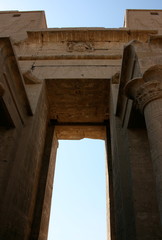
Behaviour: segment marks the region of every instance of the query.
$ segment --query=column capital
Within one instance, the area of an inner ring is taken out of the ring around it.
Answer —
[[[152,66],[145,71],[143,75],[143,78],[145,82],[156,80],[161,82],[162,80],[162,65],[156,65]]]
[[[162,81],[157,80],[153,80],[145,82],[144,79],[145,78],[136,78],[129,81],[128,82],[125,87],[125,93],[128,98],[135,100],[135,103],[138,108],[143,112],[145,106],[150,102],[156,99],[161,98],[162,98]]]
[[[125,87],[125,93],[128,98],[135,100],[136,105],[143,113],[144,108],[149,102],[159,98],[162,98],[162,65],[155,65],[153,66],[152,66],[145,71],[142,77],[133,79],[128,81]]]

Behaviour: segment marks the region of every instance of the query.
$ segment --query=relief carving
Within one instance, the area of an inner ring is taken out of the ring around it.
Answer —
[[[88,51],[89,52],[94,51],[94,48],[93,43],[89,42],[68,42],[67,45],[67,51],[70,52],[76,51],[77,52],[84,52]]]

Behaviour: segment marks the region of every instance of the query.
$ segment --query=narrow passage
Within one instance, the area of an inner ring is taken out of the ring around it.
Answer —
[[[101,140],[93,140],[85,139],[81,140],[60,140],[57,155],[54,184],[52,202],[50,221],[48,239],[49,240],[106,240],[106,197],[105,162],[105,142]]]

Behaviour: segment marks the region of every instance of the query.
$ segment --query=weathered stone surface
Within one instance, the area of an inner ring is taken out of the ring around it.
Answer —
[[[85,138],[97,139],[101,139],[105,140],[106,137],[105,126],[101,126],[93,125],[88,126],[88,124],[84,126],[82,125],[71,125],[71,126],[67,124],[68,125],[58,125],[55,127],[56,131],[56,135],[58,139],[62,140],[64,139],[68,140],[69,139],[74,140],[78,139],[79,140]]]
[[[1,11],[0,14],[0,36],[2,37],[7,36],[12,36],[12,39],[15,41],[19,41],[25,39],[27,36],[26,32],[27,30],[40,29],[47,28],[45,16],[44,12],[42,11],[21,12],[17,11]]]
[[[125,21],[125,27],[120,29],[88,28],[48,29],[43,11],[26,12],[10,11],[0,13],[0,153],[0,240],[47,240],[47,235],[56,155],[58,143],[57,139],[73,139],[92,138],[105,140],[107,153],[106,165],[108,240],[161,240],[162,232],[162,207],[161,203],[162,195],[161,181],[162,183],[161,156],[162,143],[161,139],[162,109],[161,99],[162,53],[162,34],[162,10],[127,10]]]
[[[125,23],[125,27],[127,28],[134,29],[142,29],[140,30],[149,29],[157,29],[159,34],[161,34],[162,32],[162,14],[161,10],[138,10],[130,9],[126,11]]]
[[[58,121],[59,122],[71,123],[71,122],[75,123],[78,122],[82,123],[86,122],[93,123],[102,123],[109,118],[109,106],[108,102],[109,94],[109,81],[102,79],[87,79],[55,79],[47,80],[47,91],[50,108],[50,118]]]

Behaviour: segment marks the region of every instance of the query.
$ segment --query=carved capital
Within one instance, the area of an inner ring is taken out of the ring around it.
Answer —
[[[128,97],[134,100],[137,107],[143,112],[145,106],[150,102],[156,99],[161,98],[162,98],[162,82],[160,81],[154,80],[146,82],[145,82],[143,78],[135,78],[137,79],[133,79],[128,82],[125,87],[125,92]]]
[[[157,81],[162,81],[162,65],[155,65],[151,67],[146,70],[143,75],[143,78],[145,82],[156,80]]]
[[[0,81],[0,97],[2,97],[4,95],[5,91],[5,89],[2,83]]]

